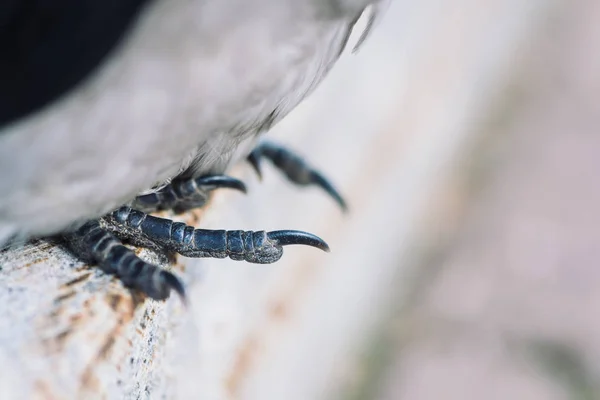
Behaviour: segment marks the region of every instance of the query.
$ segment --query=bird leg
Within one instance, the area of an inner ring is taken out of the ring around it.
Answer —
[[[268,232],[262,231],[232,231],[196,229],[185,224],[149,215],[147,213],[124,206],[96,221],[90,221],[74,232],[63,236],[71,249],[80,257],[86,261],[96,263],[104,272],[115,275],[127,286],[136,289],[157,300],[167,299],[171,290],[175,290],[185,302],[185,290],[183,284],[175,275],[156,266],[143,261],[132,251],[123,245],[120,239],[141,246],[169,252],[175,252],[188,257],[230,258],[234,260],[243,260],[253,263],[267,264],[277,261],[283,254],[283,246],[295,244],[308,245],[329,252],[329,246],[321,239],[314,235],[305,232],[289,230]]]
[[[204,206],[208,200],[209,193],[216,189],[223,188],[228,188],[238,190],[246,194],[246,187],[243,182],[231,177],[223,175],[214,175],[210,176],[206,176],[173,181],[159,190],[149,194],[138,196],[131,205],[134,209],[146,212],[150,212],[162,210],[172,210],[179,214],[188,210]]]
[[[329,251],[328,245],[316,236],[305,232],[289,230],[267,232],[263,231],[217,230],[196,229],[183,223],[153,216],[146,213],[161,210],[172,210],[178,213],[206,205],[210,191],[220,188],[229,188],[247,192],[244,183],[226,175],[213,175],[174,181],[154,193],[138,196],[130,206],[124,206],[97,220],[90,221],[74,232],[64,236],[71,249],[84,260],[95,263],[105,272],[116,275],[126,286],[136,289],[157,300],[167,299],[172,289],[185,301],[185,290],[183,284],[174,274],[142,260],[132,251],[123,245],[122,240],[163,253],[175,252],[188,257],[228,258],[262,264],[272,263],[280,259],[285,245],[302,244]],[[319,186],[335,199],[342,209],[347,210],[345,201],[328,181],[301,158],[290,151],[276,144],[263,142],[247,158],[260,176],[260,160],[266,158],[282,171],[290,181],[302,186],[311,185]]]
[[[347,204],[339,193],[329,181],[320,173],[313,168],[304,160],[293,152],[278,144],[264,140],[250,154],[247,158],[248,162],[252,165],[260,178],[261,174],[260,161],[264,158],[270,161],[292,182],[300,186],[316,185],[324,190],[336,201],[343,211],[347,211]]]
[[[304,232],[291,230],[267,232],[263,231],[232,231],[196,229],[183,223],[153,216],[143,212],[124,206],[107,215],[103,219],[108,229],[116,235],[130,240],[136,244],[140,244],[139,239],[143,242],[150,241],[169,251],[175,252],[188,257],[230,258],[234,260],[243,260],[253,263],[265,264],[277,261],[282,255],[283,251],[282,246],[296,244],[308,245],[325,251],[329,251],[327,244],[321,239],[313,235]]]
[[[172,289],[185,301],[185,289],[180,280],[172,273],[152,264],[147,263],[141,259],[103,226],[102,220],[88,222],[74,232],[64,235],[67,244],[75,254],[87,262],[94,263],[106,273],[115,275],[122,281],[125,286],[141,291],[153,299],[160,300],[168,298]]]

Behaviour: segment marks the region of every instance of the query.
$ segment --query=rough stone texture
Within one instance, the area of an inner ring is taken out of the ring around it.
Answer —
[[[600,167],[600,3],[591,0],[573,1],[547,24],[539,44],[531,49],[529,67],[515,87],[515,96],[502,124],[489,127],[489,139],[480,149],[487,154],[479,162],[493,164],[479,179],[464,207],[465,211],[455,235],[430,263],[421,267],[427,275],[409,304],[396,316],[394,341],[397,351],[375,398],[420,400],[431,399],[600,399],[600,325],[597,317],[600,304],[600,211],[600,186],[597,181]]]
[[[55,245],[43,241],[0,254],[0,398],[95,398],[312,399],[327,398],[343,389],[356,371],[362,346],[385,313],[385,305],[398,287],[396,277],[404,277],[415,257],[415,233],[428,230],[422,216],[430,211],[440,187],[449,179],[464,149],[495,108],[513,74],[522,67],[519,56],[547,16],[554,13],[560,1],[481,0],[394,1],[385,20],[356,58],[346,56],[319,91],[272,133],[303,152],[318,167],[326,172],[348,198],[352,213],[345,218],[319,190],[302,191],[289,185],[268,167],[261,185],[245,168],[234,171],[249,182],[250,195],[221,191],[201,219],[201,227],[225,229],[301,229],[316,233],[330,242],[332,254],[324,254],[309,248],[287,248],[282,260],[274,265],[253,265],[225,260],[192,260],[180,258],[176,270],[188,284],[191,307],[185,311],[175,297],[163,304],[132,297],[119,283],[80,263]]]
[[[167,326],[167,308],[176,313],[180,308],[173,302],[168,304],[153,302],[132,295],[119,284],[96,269],[84,265],[53,243],[39,241],[23,247],[17,252],[12,251],[0,253],[2,300],[0,311],[0,335],[2,367],[0,386],[3,392],[2,398],[67,398],[75,396],[89,398],[101,393],[143,393],[151,381],[157,387],[165,378],[155,370],[164,355],[164,342]],[[143,380],[135,382],[131,377],[144,376]],[[146,252],[148,260],[159,261]]]

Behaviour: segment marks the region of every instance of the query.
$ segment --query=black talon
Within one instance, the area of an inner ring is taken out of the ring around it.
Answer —
[[[298,245],[296,244],[312,246],[327,252],[331,250],[325,241],[315,235],[303,231],[291,230],[280,230],[267,233],[267,238],[274,241],[281,246],[292,245]]]
[[[187,306],[188,304],[185,288],[182,282],[173,274],[167,271],[162,270],[161,273],[161,278],[165,281],[168,286],[176,292],[184,305]]]
[[[102,219],[111,231],[119,235],[119,230],[124,231],[128,237],[138,236],[137,242],[150,241],[166,249],[188,257],[202,257],[223,258],[228,257],[235,260],[244,260],[255,263],[271,263],[277,261],[283,254],[282,246],[296,244],[308,245],[329,252],[329,246],[321,239],[314,235],[299,231],[276,231],[267,233],[263,231],[244,231],[236,230],[232,231],[196,229],[183,223],[153,216],[128,207],[122,207]]]
[[[311,179],[312,183],[320,187],[334,199],[339,205],[343,212],[348,212],[348,207],[345,201],[339,193],[332,185],[327,179],[318,172],[313,170],[311,174]]]
[[[138,290],[156,300],[163,300],[169,297],[171,290],[175,290],[185,304],[187,303],[184,286],[176,276],[169,272],[164,270],[157,266],[147,263],[138,257],[133,251],[126,247],[115,237],[100,225],[100,221],[90,221],[74,232],[64,236],[71,249],[79,256],[85,260],[96,263],[105,273],[112,274],[118,277],[125,286]]]
[[[217,189],[224,188],[234,189],[240,191],[245,194],[247,193],[247,189],[245,184],[241,181],[235,178],[229,176],[223,175],[215,175],[211,176],[206,176],[194,179],[198,187],[203,187],[209,191]]]
[[[312,246],[328,252],[330,247],[317,236],[301,231],[286,230],[269,232],[261,231],[233,231],[196,229],[185,224],[149,215],[145,212],[163,209],[182,210],[204,205],[210,191],[220,188],[232,188],[246,193],[246,186],[239,180],[228,176],[218,175],[175,181],[154,193],[137,197],[132,207],[123,206],[97,221],[90,221],[74,233],[65,236],[67,241],[79,256],[97,264],[104,272],[116,275],[126,286],[139,290],[155,300],[167,299],[172,289],[178,294],[183,303],[187,305],[185,287],[175,275],[156,266],[145,262],[136,256],[134,252],[124,246],[116,236],[131,243],[159,251],[173,251],[188,257],[201,257],[228,258],[263,264],[276,262],[283,254],[283,246],[298,244]],[[301,184],[315,184],[321,187],[334,198],[345,209],[345,202],[326,179],[292,154],[283,150],[265,147],[249,156],[249,160],[260,176],[260,159],[263,155],[272,161],[294,182]]]
[[[251,165],[256,173],[260,181],[261,179],[262,181],[262,173],[260,165],[260,157],[259,153],[256,149],[248,155],[247,160]]]
[[[247,194],[247,190],[245,184],[240,180],[224,175],[215,175],[174,181],[154,193],[138,196],[132,204],[133,208],[148,212],[160,210],[173,210],[180,213],[193,208],[203,207],[207,200],[211,191],[222,188],[234,189]]]
[[[289,150],[277,144],[269,142],[263,142],[254,149],[247,158],[248,161],[253,167],[259,176],[261,176],[260,167],[260,159],[265,158],[272,162],[290,181],[298,185],[304,186],[313,185],[320,187],[333,198],[344,212],[348,211],[347,204],[339,193],[329,181],[324,176],[314,169],[300,157]]]

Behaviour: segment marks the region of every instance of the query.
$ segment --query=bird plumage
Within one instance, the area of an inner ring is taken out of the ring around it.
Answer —
[[[139,15],[130,13],[126,22],[121,21],[122,33],[108,50],[105,46],[95,68],[80,68],[68,85],[47,93],[24,107],[6,113],[11,120],[0,135],[0,244],[10,237],[55,234],[85,220],[98,217],[132,200],[135,196],[184,172],[195,176],[224,172],[239,145],[252,140],[286,115],[317,86],[338,58],[358,17],[366,5],[377,0],[155,0],[142,7],[141,1],[136,2]],[[353,5],[347,9],[337,7],[347,1]],[[73,24],[71,34],[77,35],[77,24]]]
[[[0,16],[0,77],[0,126],[27,115],[51,103],[87,77],[118,44],[135,22],[137,16],[148,0],[107,0],[100,2],[92,0],[7,0],[3,4]]]

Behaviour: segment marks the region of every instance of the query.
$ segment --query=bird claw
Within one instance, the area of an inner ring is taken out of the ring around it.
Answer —
[[[225,188],[237,190],[245,194],[247,193],[247,189],[245,184],[241,181],[235,178],[225,175],[213,175],[211,176],[206,176],[195,179],[196,185],[203,188],[207,191],[212,191],[218,189]]]
[[[256,149],[250,153],[247,157],[247,160],[250,164],[254,170],[260,180],[262,180],[262,173],[260,165],[261,153]]]
[[[188,304],[185,287],[179,278],[178,278],[173,274],[168,271],[162,270],[160,276],[161,280],[163,280],[168,287],[173,290],[177,293],[184,306],[187,306]],[[168,298],[169,293],[168,292],[164,298]]]
[[[172,273],[152,264],[147,263],[141,259],[131,250],[123,245],[121,241],[105,228],[102,221],[89,221],[74,232],[64,235],[67,244],[76,255],[89,262],[96,263],[105,273],[115,275],[127,287],[138,290],[154,300],[164,300],[168,298],[172,289],[178,294],[184,304],[187,304],[185,289],[183,283]]]
[[[305,245],[317,248],[325,252],[329,252],[330,248],[326,242],[317,236],[303,231],[291,230],[280,230],[267,233],[267,237],[270,241],[274,241],[278,246],[297,245]]]
[[[212,175],[175,181],[170,183],[159,190],[155,192],[139,196],[135,200],[132,204],[133,208],[147,212],[151,212],[159,210],[173,210],[179,213],[194,208],[202,207],[208,199],[209,193],[217,189],[225,188],[237,190],[244,193],[247,193],[246,185],[241,181],[235,178],[224,175]]]
[[[247,159],[260,178],[262,178],[260,164],[260,160],[265,158],[272,162],[290,181],[298,185],[303,186],[313,185],[319,187],[332,197],[344,212],[347,212],[348,208],[347,204],[341,195],[329,181],[321,174],[300,157],[284,147],[280,145],[270,142],[261,142],[250,154]]]
[[[124,206],[97,221],[92,221],[70,236],[71,243],[75,245],[79,255],[95,261],[105,272],[117,275],[125,285],[136,289],[157,300],[167,299],[172,290],[178,294],[183,303],[187,304],[184,285],[175,275],[156,266],[146,263],[124,246],[117,237],[145,247],[173,251],[188,257],[205,257],[228,258],[263,264],[272,263],[282,258],[284,245],[305,245],[329,252],[329,246],[320,238],[307,232],[292,230],[266,231],[219,231],[198,229],[181,223],[149,215],[144,211],[191,208],[205,204],[209,192],[223,187],[247,193],[246,186],[240,180],[224,175],[214,175],[172,182],[157,192],[137,197],[132,207]],[[299,185],[316,185],[333,197],[343,210],[347,209],[346,203],[327,179],[297,156],[280,146],[264,143],[248,155],[248,160],[261,177],[260,158],[267,158],[293,182]]]
[[[260,264],[270,264],[280,259],[283,254],[283,246],[292,245],[305,245],[314,247],[329,253],[329,247],[325,241],[315,235],[303,231],[287,230],[281,230],[271,232],[259,231],[255,232],[233,231],[227,232],[227,256],[235,260],[244,260],[248,262]]]

